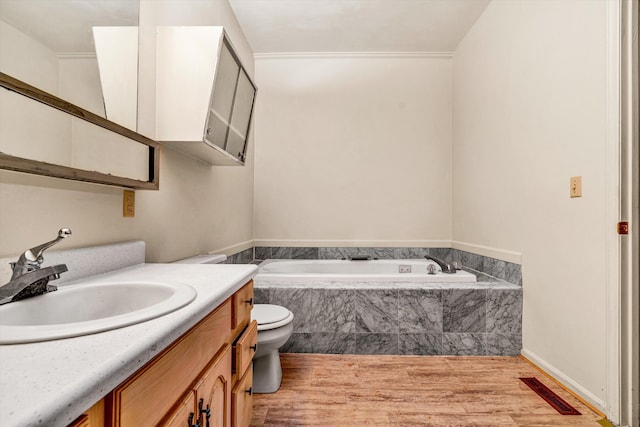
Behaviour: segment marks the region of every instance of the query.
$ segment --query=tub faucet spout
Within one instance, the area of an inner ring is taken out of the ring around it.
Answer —
[[[438,258],[427,255],[424,257],[428,260],[431,260],[437,263],[441,268],[443,273],[451,274],[455,274],[456,273],[456,269],[452,264]]]

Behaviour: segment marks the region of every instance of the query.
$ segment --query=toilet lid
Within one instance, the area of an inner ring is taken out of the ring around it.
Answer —
[[[255,304],[251,312],[251,316],[252,320],[256,320],[258,324],[258,330],[270,329],[288,324],[293,318],[293,314],[286,308],[281,306],[269,304]]]

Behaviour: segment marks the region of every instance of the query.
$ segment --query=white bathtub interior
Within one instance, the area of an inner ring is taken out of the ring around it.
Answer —
[[[459,270],[454,274],[443,273],[439,265],[431,260],[421,259],[392,259],[390,260],[370,260],[362,261],[340,260],[266,260],[260,264],[257,279],[264,281],[279,281],[283,282],[296,281],[305,281],[314,282],[325,281],[364,282],[397,282],[442,283],[473,283],[477,281],[475,275],[466,271]],[[436,274],[429,274],[429,265],[435,267]]]

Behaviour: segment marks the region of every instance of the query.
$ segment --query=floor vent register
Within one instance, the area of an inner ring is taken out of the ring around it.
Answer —
[[[562,415],[581,415],[581,413],[557,395],[535,377],[531,377],[527,378],[519,378],[523,382]]]

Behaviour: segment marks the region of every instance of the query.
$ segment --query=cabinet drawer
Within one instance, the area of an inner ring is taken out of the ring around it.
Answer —
[[[232,328],[234,332],[238,332],[244,328],[249,323],[250,319],[251,310],[253,307],[253,281],[249,281],[248,283],[234,294],[232,298],[233,306],[233,311]]]
[[[235,343],[234,348],[234,372],[241,376],[249,366],[256,351],[258,338],[257,333],[257,321],[254,320]]]
[[[232,427],[246,427],[250,425],[252,414],[252,393],[253,369],[250,367],[238,383],[237,383],[232,392],[232,406],[233,410],[232,423]]]
[[[111,410],[113,426],[131,426],[156,425],[167,412],[180,398],[224,344],[229,342],[231,326],[231,302],[227,300],[213,312],[119,387],[115,389],[111,397]]]

